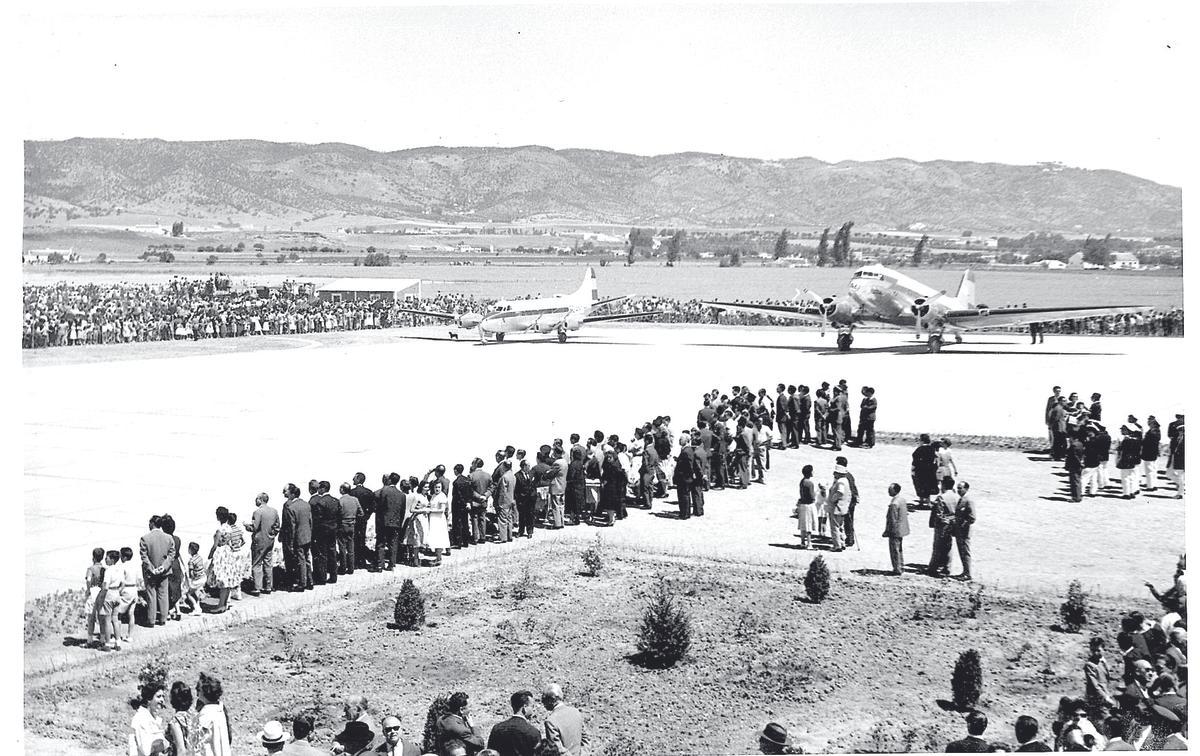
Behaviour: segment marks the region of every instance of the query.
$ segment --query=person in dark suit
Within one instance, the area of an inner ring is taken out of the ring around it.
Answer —
[[[840,451],[845,440],[843,419],[846,403],[840,387],[834,386],[832,397],[829,402],[826,416],[833,450]]]
[[[355,546],[356,568],[369,568],[373,563],[373,555],[366,547],[366,527],[375,510],[375,501],[374,492],[365,485],[365,475],[361,472],[357,472],[353,477],[353,487],[349,493],[359,501],[362,512],[362,516],[358,518],[355,528]]]
[[[1067,448],[1065,454],[1065,469],[1068,474],[1069,494],[1072,502],[1082,502],[1083,486],[1083,473],[1087,452],[1084,442],[1078,438],[1072,438],[1067,443]]]
[[[976,521],[976,506],[974,498],[969,492],[970,485],[965,481],[960,481],[956,489],[959,495],[959,500],[954,512],[954,536],[962,567],[962,572],[957,578],[966,582],[973,580],[971,546],[971,532]]]
[[[979,711],[971,711],[966,718],[968,734],[966,738],[950,742],[946,748],[946,753],[976,753],[989,752],[990,745],[982,736],[988,725],[987,715]]]
[[[810,388],[806,385],[800,385],[797,390],[797,394],[793,411],[793,415],[796,419],[798,444],[809,444],[813,441],[809,425],[813,404]]]
[[[468,548],[472,542],[470,524],[470,509],[473,498],[473,488],[470,479],[463,474],[464,466],[460,463],[454,465],[455,478],[451,484],[451,544],[453,548]],[[530,523],[530,532],[532,532],[532,523]]]
[[[509,698],[514,716],[495,725],[490,732],[487,742],[487,748],[494,750],[502,756],[534,756],[538,744],[542,738],[541,731],[529,721],[534,699],[532,692],[526,690],[515,693]]]
[[[338,575],[337,536],[341,512],[338,499],[330,495],[331,484],[327,481],[320,481],[317,486],[317,495],[310,498],[310,506],[312,510],[314,546],[313,550],[314,584],[336,584]]]
[[[171,562],[171,567],[168,573],[168,599],[170,607],[169,618],[173,620],[180,620],[180,614],[178,606],[183,594],[182,588],[184,571],[182,555],[182,543],[180,537],[175,534],[176,525],[172,515],[165,514],[160,517],[160,528],[174,541],[176,556]]]
[[[789,399],[785,385],[781,383],[776,388],[777,394],[775,401],[775,424],[777,435],[777,439],[781,444],[781,448],[788,448],[792,423]],[[794,385],[792,388],[794,396]]]
[[[168,578],[171,570],[171,564],[177,556],[174,540],[161,530],[161,517],[154,516],[149,519],[149,531],[140,538],[140,553],[144,583],[148,594],[147,617],[149,623],[155,625],[165,625],[167,616],[170,611]]]
[[[875,443],[875,433],[874,429],[878,403],[875,397],[875,389],[865,385],[862,389],[863,400],[861,400],[860,407],[858,434],[856,442],[860,448],[872,448]]]
[[[701,477],[701,472],[688,436],[684,435],[680,439],[680,452],[676,459],[672,482],[676,485],[678,497],[679,519],[684,520],[690,518],[693,512],[693,497],[696,480]]]
[[[1044,743],[1038,740],[1039,723],[1037,719],[1028,715],[1022,715],[1017,718],[1014,728],[1017,744],[1016,752],[1048,752],[1053,750]]]
[[[400,481],[400,476],[394,472],[388,475],[388,484],[381,490],[376,502],[377,510],[377,524],[381,513],[383,527],[381,532],[377,533],[377,551],[376,556],[377,568],[392,571],[397,564],[403,563],[400,552],[404,524],[407,516],[406,495],[396,486]],[[384,568],[385,559],[387,564]]]
[[[1102,412],[1101,399],[1101,393],[1092,393],[1091,398],[1092,402],[1089,408],[1089,418],[1098,423],[1101,421]]]
[[[659,468],[661,460],[650,438],[645,436],[646,443],[643,451],[641,465],[639,471],[641,501],[646,509],[650,510],[652,506]]]
[[[287,498],[283,507],[281,533],[286,569],[291,591],[295,592],[312,589],[313,585],[311,560],[312,516],[309,503],[300,497],[300,490],[294,483],[288,483],[283,490],[283,495]]]

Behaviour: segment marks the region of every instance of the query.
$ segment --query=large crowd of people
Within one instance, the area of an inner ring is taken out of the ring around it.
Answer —
[[[492,467],[476,456],[469,464],[436,465],[421,475],[384,474],[373,490],[360,471],[335,488],[329,481],[309,480],[305,499],[296,483],[283,486],[281,511],[273,508],[269,494],[261,493],[247,522],[223,506],[216,509],[217,528],[205,557],[195,541],[184,550],[171,515],[152,516],[137,549],[95,550],[86,575],[89,646],[110,651],[131,640],[137,609],[145,606],[145,625],[154,626],[200,614],[228,611],[230,601],[281,591],[307,591],[359,570],[390,571],[399,566],[436,566],[459,550],[535,537],[536,530],[591,525],[612,528],[632,505],[650,509],[674,487],[678,520],[704,516],[706,493],[715,490],[742,490],[765,481],[773,455],[801,448],[872,448],[878,403],[872,386],[859,387],[856,424],[850,406],[851,389],[845,380],[819,386],[777,384],[774,395],[744,385],[705,393],[693,422],[681,428],[666,415],[647,420],[626,439],[597,430],[585,438],[577,434],[538,445],[530,461],[525,450],[511,446],[496,450]],[[1123,741],[1152,747],[1184,738],[1160,710],[1186,692],[1186,586],[1182,561],[1173,587],[1164,593],[1149,589],[1170,610],[1157,625],[1163,638],[1138,618],[1139,637],[1132,635],[1133,617],[1117,640],[1127,667],[1125,692],[1116,693],[1110,676],[1107,689],[1115,705],[1098,711],[1089,668],[1086,727],[1073,700],[1064,699],[1063,719],[1053,725],[1056,751]],[[952,441],[922,435],[909,468],[916,501],[903,496],[900,483],[891,484],[883,534],[888,540],[893,575],[905,574],[904,546],[910,509],[928,508],[934,539],[927,575],[948,577],[955,544],[961,564],[960,580],[972,581],[971,536],[978,508],[951,451]],[[803,467],[795,508],[801,547],[838,551],[858,546],[855,512],[860,493],[846,456],[835,456],[829,479],[818,482],[812,464]],[[1086,407],[1056,387],[1045,414],[1051,455],[1067,463],[1103,430],[1099,395]],[[349,713],[345,740],[330,745],[332,752],[416,754],[403,742],[397,727],[353,726]],[[470,728],[439,741],[438,753],[478,755],[487,745],[502,753],[578,753],[569,749],[545,751],[549,730],[499,748]],[[262,734],[266,752],[309,753],[312,723],[298,720],[286,747],[281,723],[268,723]],[[163,727],[164,738],[174,738],[161,691],[144,691],[133,729]],[[975,712],[966,719],[970,736],[948,750],[1006,750],[1002,745],[982,740],[987,718]],[[1169,463],[1182,496],[1183,416],[1169,428]],[[1028,745],[1038,738],[1037,723],[1023,717],[1016,725],[1017,744]],[[529,699],[524,692],[513,713],[527,720]],[[1107,473],[1092,474],[1098,487],[1108,483]],[[212,745],[209,750],[168,752],[226,754]],[[213,701],[211,682],[201,699]],[[1138,440],[1139,459],[1146,442]]]
[[[402,312],[406,308],[459,313],[485,311],[495,299],[448,293],[419,298],[330,301],[311,294],[304,287],[234,290],[217,288],[214,278],[189,279],[177,277],[164,284],[135,284],[131,283],[24,285],[22,347],[29,348],[308,333],[426,325],[441,322],[429,317]],[[712,323],[759,326],[794,326],[796,321],[757,314],[715,310],[696,299],[684,300],[662,296],[634,297],[611,306],[614,313],[659,312],[648,320],[669,323]],[[1172,308],[1147,314],[1117,315],[1040,324],[1040,332],[1158,336],[1183,336],[1183,308]],[[789,302],[767,299],[753,303],[785,305]]]

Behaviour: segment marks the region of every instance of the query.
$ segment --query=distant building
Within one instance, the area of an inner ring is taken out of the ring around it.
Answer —
[[[1112,269],[1136,270],[1140,268],[1140,262],[1136,255],[1126,252],[1113,253],[1109,267]]]
[[[419,289],[416,295],[420,296],[420,279],[361,278],[342,278],[329,280],[316,286],[315,293],[320,300],[327,302],[334,302],[368,300],[377,300],[392,301],[402,298],[403,293],[415,286]]]
[[[1059,260],[1047,259],[1048,260],[1043,260],[1036,264],[1048,270],[1064,270],[1068,268],[1068,264]]]

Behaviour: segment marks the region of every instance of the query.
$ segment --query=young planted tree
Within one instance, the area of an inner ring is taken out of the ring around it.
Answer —
[[[660,669],[673,666],[687,653],[691,644],[691,624],[690,615],[678,605],[665,579],[660,577],[654,594],[644,611],[637,642],[640,661],[646,667]]]
[[[817,555],[810,563],[804,579],[804,583],[806,594],[813,603],[819,603],[829,596],[830,588],[830,575],[829,570],[822,555]]]
[[[417,630],[425,624],[425,609],[424,600],[422,595],[411,579],[405,579],[395,603],[394,616],[396,625],[403,630]]]
[[[964,711],[974,708],[978,702],[982,692],[982,668],[979,653],[974,649],[968,649],[960,654],[956,663],[951,679],[953,702],[959,711]]]
[[[1062,627],[1066,632],[1079,633],[1088,621],[1088,615],[1087,595],[1083,590],[1080,581],[1074,580],[1070,582],[1066,601],[1060,607],[1060,616],[1062,620]]]

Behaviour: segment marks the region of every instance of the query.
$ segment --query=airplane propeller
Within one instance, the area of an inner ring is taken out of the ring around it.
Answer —
[[[823,338],[825,332],[825,328],[830,325],[830,318],[837,309],[837,302],[835,297],[823,297],[819,294],[809,289],[805,289],[804,294],[806,298],[816,302],[816,308],[823,318],[820,334]]]
[[[922,328],[926,317],[930,311],[930,306],[939,299],[946,295],[946,291],[944,290],[928,298],[922,297],[918,297],[914,302],[910,309],[914,316],[914,324],[916,337],[919,341],[922,336]]]

